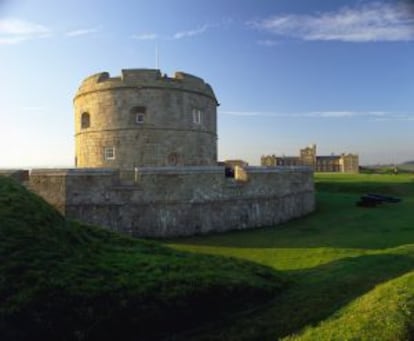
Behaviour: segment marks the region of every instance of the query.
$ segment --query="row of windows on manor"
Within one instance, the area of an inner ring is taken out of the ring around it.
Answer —
[[[146,108],[144,107],[136,107],[131,110],[131,114],[132,114],[134,118],[135,124],[140,125],[144,123],[146,118]],[[84,111],[81,115],[81,129],[85,129],[90,127],[91,125],[91,117],[89,113]],[[193,123],[196,124],[201,124],[202,120],[202,116],[203,114],[202,110],[194,108],[192,111],[192,115]]]

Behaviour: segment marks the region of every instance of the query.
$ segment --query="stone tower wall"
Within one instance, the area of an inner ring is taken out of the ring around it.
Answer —
[[[74,99],[75,121],[76,166],[81,168],[86,167],[94,168],[99,167],[130,169],[141,166],[196,165],[215,165],[217,160],[217,131],[216,108],[218,104],[211,87],[200,78],[184,73],[176,73],[173,78],[162,76],[159,70],[123,70],[120,77],[110,77],[108,73],[100,73],[87,78],[81,85]],[[113,149],[113,156],[105,155],[105,149]],[[137,116],[142,113],[142,122],[137,123]],[[83,122],[84,115],[89,117]]]

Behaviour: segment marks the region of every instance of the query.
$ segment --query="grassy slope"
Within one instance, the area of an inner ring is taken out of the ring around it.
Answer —
[[[97,228],[66,221],[62,216],[43,201],[9,179],[0,177],[0,340],[37,339],[122,339],[157,338],[197,326],[202,322],[221,318],[240,309],[249,309],[276,295],[286,283],[271,269],[244,261],[213,256],[195,255],[170,249],[157,243],[131,239]]]
[[[382,340],[395,339],[388,335],[406,335],[410,333],[413,291],[410,287],[414,262],[414,229],[412,208],[414,203],[414,175],[362,175],[316,174],[317,196],[317,209],[315,213],[305,218],[290,222],[279,227],[172,241],[174,248],[195,252],[230,256],[249,260],[272,267],[286,274],[295,283],[266,309],[218,327],[206,334],[197,337],[212,339],[275,339],[298,333],[304,328],[313,331],[310,339],[321,340],[329,339],[329,333],[341,323],[347,323],[342,328],[347,334],[338,334],[332,339],[377,339]],[[379,338],[377,324],[371,324],[376,315],[352,319],[353,314],[373,302],[378,295],[386,296],[373,309],[386,320],[389,305],[396,301],[401,302],[393,306],[395,319],[390,334],[383,333]],[[360,195],[369,192],[397,195],[403,198],[403,203],[385,205],[372,209],[356,207],[355,203]],[[323,323],[320,328],[309,329],[309,327]],[[383,283],[385,289],[374,289]],[[363,302],[359,309],[358,302]]]
[[[407,340],[412,339],[412,333],[414,330],[414,321],[412,315],[414,311],[414,273],[411,272],[407,274],[378,286],[370,292],[357,299],[333,315],[333,316],[316,327],[309,327],[301,334],[286,338],[285,341],[301,340],[305,341],[322,340],[365,340],[369,341],[374,340]]]

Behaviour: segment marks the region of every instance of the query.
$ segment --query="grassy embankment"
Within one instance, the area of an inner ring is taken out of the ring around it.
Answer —
[[[274,270],[242,260],[234,260],[217,256],[196,255],[171,249],[155,242],[142,241],[121,236],[105,230],[68,221],[42,200],[10,179],[0,177],[0,340],[121,340],[156,339],[199,326],[207,321],[221,319],[238,311],[251,309],[276,296],[286,287],[286,282]]]
[[[228,256],[251,261],[271,267],[283,274],[293,282],[270,306],[247,316],[228,321],[193,336],[200,339],[265,340],[274,340],[285,337],[290,340],[404,340],[413,338],[414,316],[414,180],[413,174],[387,175],[363,174],[357,175],[317,174],[315,179],[317,191],[317,208],[314,214],[288,223],[278,227],[177,240],[169,244],[177,249],[200,253]],[[404,200],[398,204],[385,204],[375,208],[363,208],[354,206],[360,195],[371,192],[399,196]]]
[[[0,179],[0,339],[65,339],[157,338],[178,333],[176,338],[227,339],[276,339],[285,337],[289,339],[326,340],[360,339],[365,340],[403,340],[412,338],[414,303],[414,229],[412,207],[414,203],[414,177],[410,175],[330,175],[317,175],[317,209],[314,214],[278,227],[177,240],[169,244],[176,249],[215,255],[209,257],[171,250],[157,243],[134,240],[98,229],[66,221],[46,204],[7,179]],[[355,202],[361,193],[372,192],[401,196],[403,203],[385,205],[372,209],[356,207]],[[180,334],[185,329],[198,326],[206,321],[224,320],[196,332]],[[253,308],[257,308],[256,312],[232,315],[237,311]],[[261,305],[267,297],[267,306]]]

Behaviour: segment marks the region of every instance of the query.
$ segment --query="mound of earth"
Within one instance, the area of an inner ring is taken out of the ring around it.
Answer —
[[[159,243],[129,238],[97,227],[89,226],[67,220],[43,200],[11,179],[0,176],[0,340],[54,339],[58,340],[109,339],[134,340],[141,339],[158,339],[198,327],[206,322],[219,320],[241,310],[250,309],[274,297],[286,286],[286,282],[275,272],[269,268],[244,261],[214,256],[197,255],[173,250]]]

